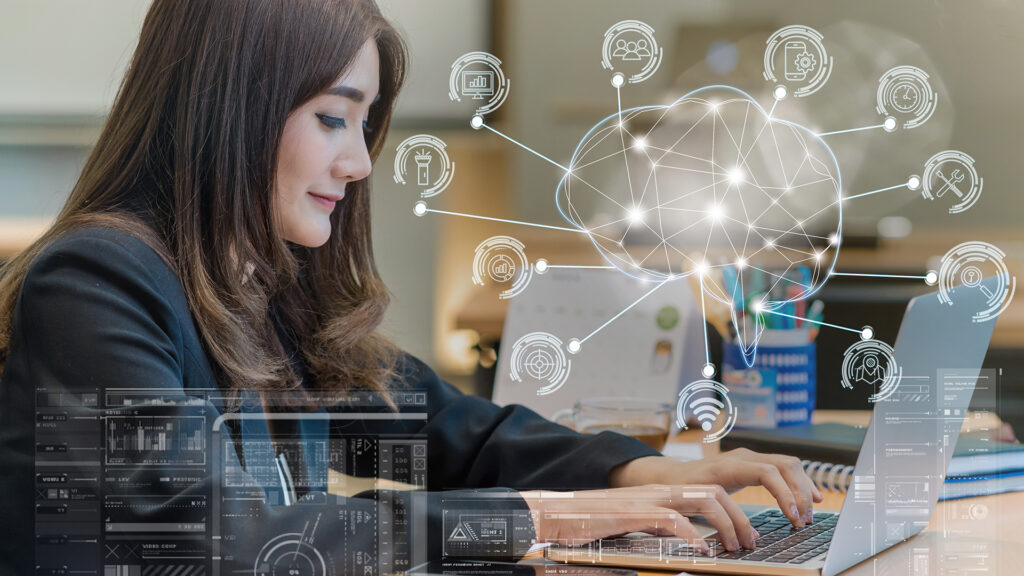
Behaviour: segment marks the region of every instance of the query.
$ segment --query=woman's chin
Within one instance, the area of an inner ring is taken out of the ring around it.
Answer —
[[[330,238],[331,232],[329,220],[325,225],[319,222],[301,227],[297,232],[284,235],[284,239],[295,244],[310,248],[317,248],[327,243]]]

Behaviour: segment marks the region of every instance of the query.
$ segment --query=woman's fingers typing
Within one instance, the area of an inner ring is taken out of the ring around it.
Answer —
[[[741,547],[753,548],[757,537],[747,517],[722,487],[714,485],[700,486],[678,486],[651,485],[619,489],[575,492],[572,498],[558,497],[545,499],[543,493],[522,493],[534,514],[538,537],[542,540],[591,540],[615,536],[630,532],[641,532],[684,539],[693,547],[707,551],[708,545],[688,517],[701,516],[719,533],[717,537],[728,550],[737,550]]]

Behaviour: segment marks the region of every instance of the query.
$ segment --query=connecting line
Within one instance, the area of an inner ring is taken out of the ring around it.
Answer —
[[[548,264],[546,268],[573,269],[617,269],[613,266],[581,265],[554,265]]]
[[[704,338],[706,358],[706,365],[711,363],[709,346],[707,322],[705,307],[704,287],[703,280],[703,273],[698,273],[701,296],[701,307]]]
[[[618,108],[618,118],[620,127],[622,123],[622,117],[621,94],[621,86],[617,86],[616,88]]]
[[[670,281],[668,280],[664,280],[624,309],[578,342],[582,344],[601,330],[610,324],[615,320],[638,304],[651,294]]]
[[[839,134],[861,131],[880,128],[884,128],[885,124],[877,124],[879,125],[874,125],[862,127],[835,131],[816,134],[820,137]]]
[[[775,99],[775,101],[772,106],[769,112],[768,117],[768,118],[772,118],[773,116],[774,111],[780,101],[781,100]]]
[[[851,273],[831,272],[830,275],[833,276],[869,277],[886,278],[915,279],[926,279],[929,277],[922,275],[902,275],[880,274],[858,273]]]
[[[867,192],[859,194],[852,196],[844,197],[843,200],[849,200],[871,195],[879,193],[893,190],[906,187],[908,185],[905,183],[892,186]]]
[[[474,215],[441,210],[426,208],[425,212],[465,217],[475,219],[484,220],[514,224],[549,229],[588,234],[588,231],[574,228],[560,227],[534,223]]]
[[[802,321],[835,328],[859,334],[861,334],[863,330],[858,330],[824,322],[813,320],[766,309],[763,309],[759,312],[766,314],[770,314],[782,316]]]
[[[569,173],[570,169],[554,161],[533,149],[521,143],[497,130],[491,127],[485,123],[481,126],[505,139],[556,166]]]

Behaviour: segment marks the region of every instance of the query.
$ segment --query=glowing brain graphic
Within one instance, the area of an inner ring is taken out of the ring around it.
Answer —
[[[556,196],[557,208],[571,224],[585,231],[607,262],[630,276],[653,282],[678,279],[703,271],[701,282],[706,295],[729,305],[749,299],[743,288],[760,284],[764,292],[776,294],[774,300],[761,299],[765,309],[774,310],[791,301],[805,299],[821,287],[837,259],[842,223],[840,171],[832,151],[817,135],[797,124],[771,117],[752,97],[732,87],[716,86],[693,91],[669,105],[634,108],[609,116],[589,131],[575,150],[568,173],[560,182]],[[740,283],[725,282],[716,270],[729,266],[738,272]],[[752,334],[740,335],[751,355],[761,327]]]

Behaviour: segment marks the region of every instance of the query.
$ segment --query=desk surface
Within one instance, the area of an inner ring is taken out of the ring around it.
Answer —
[[[1006,494],[939,503],[926,530],[917,536],[887,550],[881,554],[844,572],[843,576],[914,576],[937,575],[1008,576],[1024,573],[1024,501],[1024,492]],[[833,411],[821,410],[814,413],[814,422],[838,422],[865,426],[870,418],[868,411]],[[758,487],[741,490],[732,496],[740,504],[775,505],[774,500],[765,489]],[[815,507],[822,510],[840,510],[845,494],[827,491],[824,502]],[[683,433],[676,438],[680,441],[696,441],[697,436],[691,437]],[[642,575],[664,576],[667,572],[637,571]],[[717,453],[717,445],[709,445],[710,453]],[[984,515],[983,519],[971,518],[972,512],[976,517]]]

